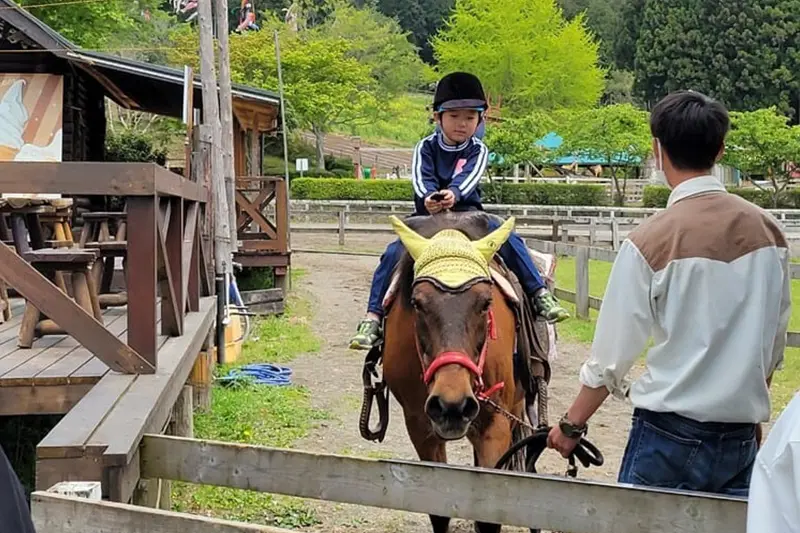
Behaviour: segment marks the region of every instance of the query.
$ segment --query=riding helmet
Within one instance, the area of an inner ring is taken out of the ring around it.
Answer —
[[[449,109],[477,109],[482,111],[486,109],[487,105],[486,97],[480,81],[475,75],[464,72],[454,72],[446,75],[437,83],[433,104],[433,110],[437,112]]]

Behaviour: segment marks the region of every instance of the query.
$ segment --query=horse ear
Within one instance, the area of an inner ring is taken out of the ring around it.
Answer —
[[[415,232],[406,225],[398,218],[393,215],[389,217],[394,230],[397,234],[405,247],[414,260],[416,260],[429,244],[429,240],[421,236]]]
[[[473,242],[473,245],[478,252],[482,254],[487,261],[490,261],[500,248],[507,240],[514,229],[515,221],[515,217],[511,217],[506,221],[500,227],[488,235],[481,239]]]

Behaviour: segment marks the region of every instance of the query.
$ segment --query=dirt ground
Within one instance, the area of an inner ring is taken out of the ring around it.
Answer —
[[[366,442],[359,436],[358,423],[362,389],[360,379],[364,353],[349,351],[347,342],[365,311],[370,280],[377,261],[377,257],[367,257],[296,253],[293,257],[293,265],[305,270],[306,274],[295,288],[309,295],[314,307],[313,328],[323,341],[321,353],[301,357],[292,363],[295,382],[310,389],[315,407],[328,411],[333,416],[296,445],[298,449],[379,458],[417,459],[405,430],[399,405],[392,399],[389,430],[382,444]],[[356,531],[366,533],[402,532],[407,533],[430,533],[430,526],[426,515],[322,502],[311,502],[323,523],[309,530],[323,532]],[[615,480],[630,425],[631,407],[621,402],[609,400],[593,418],[589,437],[603,452],[606,462],[601,468],[580,469],[579,477],[611,482]],[[587,356],[587,346],[560,341],[553,368],[550,408],[551,417],[558,417],[568,407],[579,387],[577,377],[580,366]],[[331,249],[331,237],[303,235],[293,239],[293,248]],[[555,452],[547,451],[541,460],[540,472],[562,475],[567,465]],[[457,464],[471,464],[472,457],[468,442],[456,442],[448,448],[449,462]],[[367,242],[351,243],[354,249],[383,249],[384,243],[372,237]],[[453,521],[451,532],[464,533],[473,531],[471,522]],[[517,532],[528,530],[505,527],[502,531]]]

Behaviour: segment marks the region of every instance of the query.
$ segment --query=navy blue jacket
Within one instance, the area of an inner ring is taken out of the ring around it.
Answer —
[[[455,195],[454,211],[482,210],[479,184],[488,163],[488,148],[475,136],[457,146],[446,145],[442,136],[438,131],[418,142],[414,150],[411,176],[413,185],[416,216],[429,214],[424,205],[424,199],[439,190],[450,189]]]

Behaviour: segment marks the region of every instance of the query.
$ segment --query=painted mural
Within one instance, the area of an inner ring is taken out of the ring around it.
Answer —
[[[48,74],[0,74],[0,161],[18,161],[61,162],[62,155],[63,76]]]

